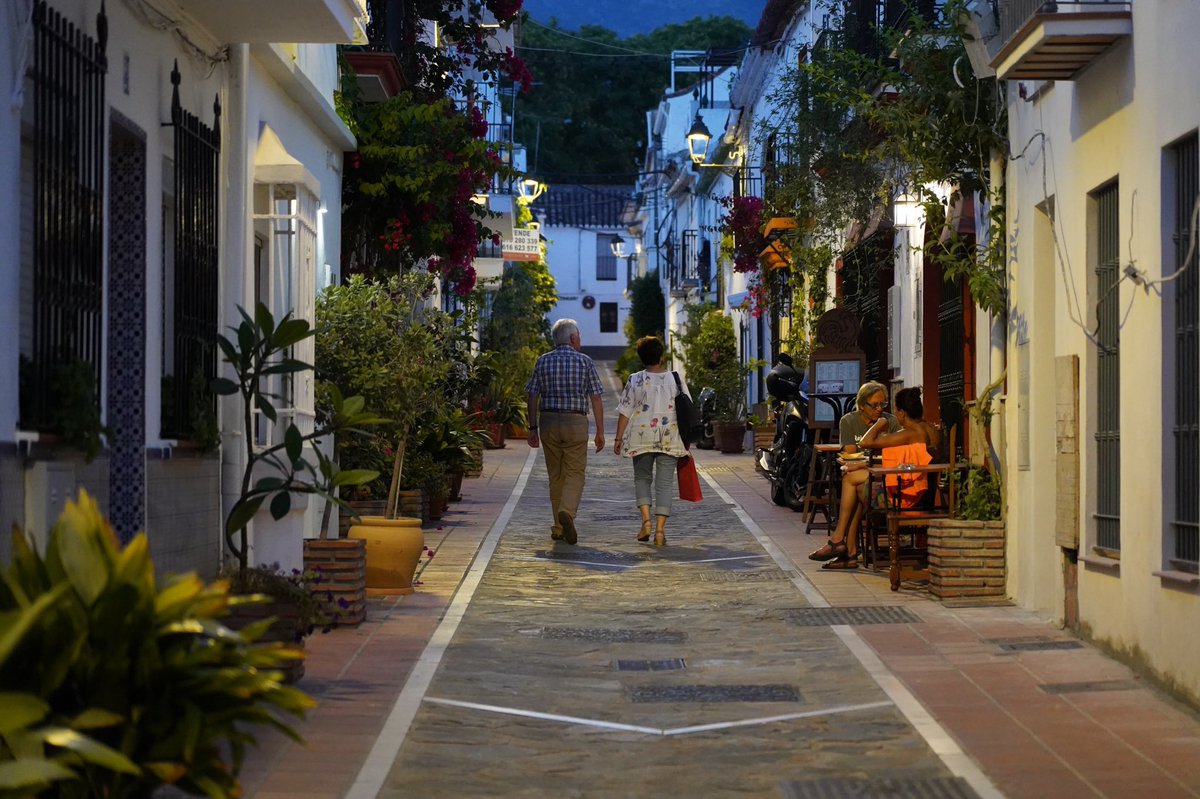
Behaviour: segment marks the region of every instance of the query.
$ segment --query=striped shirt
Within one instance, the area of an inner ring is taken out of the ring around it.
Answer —
[[[540,395],[539,410],[552,411],[571,411],[587,413],[590,407],[590,398],[595,395],[603,395],[603,389],[593,361],[587,356],[574,350],[569,344],[564,344],[538,358],[532,374],[526,385],[526,393]]]

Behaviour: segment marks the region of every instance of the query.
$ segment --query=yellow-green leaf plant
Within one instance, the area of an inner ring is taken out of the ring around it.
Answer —
[[[227,629],[220,620],[233,602],[226,582],[203,583],[194,573],[157,581],[145,532],[122,548],[92,497],[82,490],[54,524],[44,555],[37,551],[32,537],[14,528],[12,556],[0,575],[0,798],[39,796],[66,797],[148,797],[166,783],[192,794],[226,798],[240,795],[238,776],[247,745],[254,744],[256,729],[267,725],[297,739],[283,715],[300,717],[316,703],[305,693],[284,685],[278,667],[298,655],[281,644],[254,644],[265,623],[238,633]]]

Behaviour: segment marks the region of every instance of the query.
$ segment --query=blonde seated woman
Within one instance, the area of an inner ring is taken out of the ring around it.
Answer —
[[[886,407],[886,388],[880,383],[867,383],[860,390],[857,398],[858,410],[846,415],[839,426],[841,436],[843,479],[837,527],[825,545],[809,555],[810,559],[825,561],[824,569],[857,569],[856,539],[848,531],[858,529],[866,499],[866,487],[869,479],[867,459],[856,454],[866,450],[882,450],[884,463],[929,463],[937,454],[942,442],[940,429],[924,421],[920,388],[901,389],[896,396],[896,414],[893,418],[882,410]],[[898,476],[889,483],[889,490],[897,489],[903,507],[915,507],[927,489],[927,480],[901,480]]]

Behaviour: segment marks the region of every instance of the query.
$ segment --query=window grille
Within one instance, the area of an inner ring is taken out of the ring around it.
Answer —
[[[1197,530],[1200,517],[1200,494],[1197,490],[1200,480],[1200,347],[1197,342],[1200,325],[1200,276],[1194,252],[1192,259],[1174,284],[1175,416],[1173,427],[1175,472],[1172,530],[1174,539],[1173,564],[1177,567],[1195,573],[1200,560],[1200,535]],[[1175,175],[1175,220],[1174,231],[1175,257],[1168,272],[1180,267],[1193,237],[1198,232],[1191,229],[1193,207],[1200,199],[1200,157],[1197,134],[1193,134],[1173,148]]]
[[[612,243],[618,240],[618,237],[603,235],[596,235],[596,281],[617,281],[617,258],[613,253],[611,247]]]
[[[164,330],[163,377],[164,391],[163,436],[169,438],[190,438],[198,403],[207,403],[214,414],[216,398],[207,388],[216,373],[216,340],[218,332],[219,212],[220,98],[213,103],[214,120],[211,128],[181,106],[179,89],[181,78],[177,62],[169,76],[173,85],[170,126],[174,129],[173,257],[165,261],[164,289],[169,292],[169,310]]]
[[[603,302],[599,304],[599,325],[601,333],[615,333],[619,331],[618,322],[618,304],[614,302]]]
[[[1113,182],[1093,195],[1096,212],[1095,244],[1097,257],[1095,269],[1095,289],[1099,298],[1097,309],[1098,332],[1097,375],[1097,423],[1095,437],[1097,443],[1096,478],[1097,505],[1095,514],[1098,547],[1109,550],[1120,550],[1120,418],[1119,291],[1109,289],[1118,283],[1120,272],[1119,211],[1118,182]]]
[[[93,401],[99,402],[102,352],[104,168],[105,92],[107,21],[102,9],[96,20],[97,40],[88,36],[41,0],[34,3],[32,62],[27,76],[32,100],[24,123],[29,130],[30,168],[23,168],[23,178],[31,181],[31,192],[21,191],[32,203],[32,237],[23,271],[23,286],[30,286],[31,313],[22,319],[19,424],[24,429],[53,432],[61,420],[56,418],[55,386],[64,368],[90,372],[94,379]]]

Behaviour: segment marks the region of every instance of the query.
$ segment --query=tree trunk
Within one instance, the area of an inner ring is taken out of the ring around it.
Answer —
[[[392,476],[389,491],[386,514],[386,518],[391,519],[397,518],[397,509],[399,494],[399,489],[406,447],[406,437],[402,437],[397,444]]]

